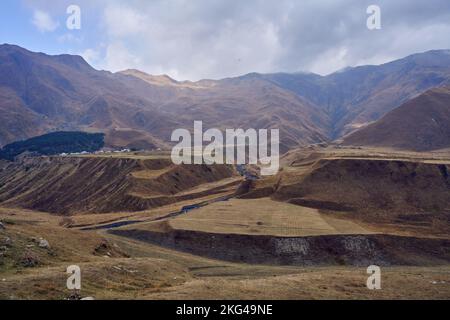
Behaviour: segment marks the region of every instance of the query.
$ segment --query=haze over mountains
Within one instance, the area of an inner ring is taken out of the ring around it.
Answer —
[[[65,55],[53,56],[37,53],[12,45],[1,45],[0,50],[0,137],[0,145],[56,130],[77,130],[106,133],[106,145],[117,147],[132,147],[148,149],[169,146],[171,132],[177,128],[192,129],[194,120],[203,120],[205,128],[280,128],[281,151],[302,145],[333,140],[379,119],[392,110],[432,88],[450,85],[450,50],[438,50],[417,54],[379,66],[366,66],[351,68],[326,76],[300,73],[252,74],[219,80],[204,80],[196,82],[178,82],[166,76],[152,76],[136,70],[129,70],[114,74],[109,72],[95,70],[79,56]],[[435,103],[436,99],[418,100],[419,108],[428,108],[421,103]]]

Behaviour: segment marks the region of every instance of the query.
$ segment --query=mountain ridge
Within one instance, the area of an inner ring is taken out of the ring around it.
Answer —
[[[378,66],[361,66],[344,70],[325,76],[309,73],[279,73],[267,74],[251,73],[238,77],[216,80],[178,81],[166,75],[154,76],[141,71],[132,69],[114,73],[94,69],[82,57],[64,54],[53,56],[42,53],[35,53],[14,45],[0,45],[0,120],[8,124],[0,130],[0,145],[53,131],[72,130],[103,132],[108,146],[119,147],[134,147],[146,149],[170,147],[170,133],[177,128],[192,129],[194,120],[202,120],[207,128],[280,128],[282,152],[299,146],[334,140],[377,120],[403,103],[420,95],[429,89],[450,84],[450,50],[434,50],[413,55]]]
[[[344,138],[343,144],[348,145],[358,145],[395,148],[418,151],[432,151],[446,148],[450,148],[450,86],[431,89],[390,112],[376,122]]]

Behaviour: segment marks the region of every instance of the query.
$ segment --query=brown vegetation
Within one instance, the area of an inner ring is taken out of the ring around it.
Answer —
[[[19,163],[12,163],[3,168],[0,174],[0,200],[4,205],[13,206],[49,212],[57,214],[70,214],[90,212],[102,213],[122,211],[138,211],[207,195],[214,191],[207,191],[195,193],[181,193],[201,184],[213,182],[234,176],[235,172],[233,166],[219,165],[213,166],[199,165],[189,165],[173,166],[169,159],[110,158],[106,157],[73,157],[31,158]],[[220,186],[215,192],[220,192]]]
[[[401,149],[421,151],[428,151],[447,148],[450,148],[450,87],[439,88],[433,89],[408,102],[384,116],[383,118],[367,127],[360,130],[345,138],[343,143],[347,145],[356,145],[386,147]]]

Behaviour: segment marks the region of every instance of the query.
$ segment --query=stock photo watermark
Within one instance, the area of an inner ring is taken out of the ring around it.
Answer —
[[[72,266],[67,267],[66,273],[70,275],[68,277],[66,282],[66,286],[68,290],[81,290],[81,270],[79,266],[75,265],[70,265]]]
[[[379,30],[382,28],[381,21],[381,9],[379,5],[373,4],[368,6],[366,10],[366,14],[369,15],[366,21],[366,25],[369,30]],[[72,4],[67,7],[66,12],[69,16],[66,21],[66,25],[67,29],[72,30],[80,30],[82,25],[81,24],[81,6],[74,4]]]
[[[380,266],[372,265],[367,268],[367,274],[371,274],[370,275],[367,280],[366,285],[369,290],[380,290],[381,288],[381,270]]]
[[[215,164],[244,165],[246,164],[261,165],[261,175],[265,176],[270,175],[274,175],[278,172],[279,166],[279,129],[270,129],[270,146],[269,143],[269,130],[265,129],[256,130],[254,129],[225,129],[225,139],[222,131],[215,128],[209,129],[203,132],[203,121],[194,121],[194,134],[193,139],[190,131],[186,129],[178,129],[174,130],[171,136],[171,142],[180,142],[172,148],[171,157],[174,164]],[[203,148],[203,142],[210,142],[207,146]]]
[[[369,16],[367,19],[366,24],[368,29],[371,30],[379,30],[382,28],[381,23],[381,10],[380,6],[376,5],[371,5],[367,8],[366,12]]]
[[[81,8],[77,5],[70,5],[69,7],[68,5],[66,12],[69,16],[66,21],[66,25],[67,29],[72,30],[80,30],[81,28]]]

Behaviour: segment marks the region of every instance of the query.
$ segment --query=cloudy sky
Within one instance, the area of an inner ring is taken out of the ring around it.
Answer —
[[[18,44],[31,50],[52,54],[65,53],[80,54],[96,68],[115,71],[131,68],[136,68],[152,74],[167,74],[179,80],[228,77],[253,72],[311,72],[327,74],[345,67],[366,64],[379,64],[414,53],[435,49],[450,49],[450,0],[227,0],[40,0],[0,0],[0,43]],[[81,30],[70,30],[66,27],[67,7],[74,4],[81,8]],[[368,16],[367,7],[374,4],[381,8],[381,30],[368,30],[366,23]]]

